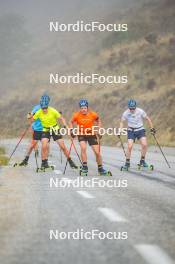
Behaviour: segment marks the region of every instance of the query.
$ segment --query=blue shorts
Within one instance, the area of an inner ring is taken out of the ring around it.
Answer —
[[[142,137],[146,137],[146,133],[145,129],[143,129],[136,131],[132,130],[128,130],[127,135],[129,140],[130,139],[131,139],[135,141],[137,138],[138,140],[142,138]]]

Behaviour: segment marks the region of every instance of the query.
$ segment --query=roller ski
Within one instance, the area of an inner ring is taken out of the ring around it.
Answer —
[[[16,163],[12,166],[15,167],[26,167],[28,164],[28,158],[26,158],[20,163]]]
[[[128,171],[130,167],[130,163],[128,162],[126,162],[125,165],[120,168],[121,171]]]
[[[112,175],[111,171],[108,171],[103,168],[103,167],[99,167],[101,168],[98,168],[98,175],[101,176],[112,176]]]
[[[80,173],[79,171],[80,175],[81,176],[87,176],[88,174],[88,167],[86,166],[81,166],[80,169]]]
[[[37,168],[36,170],[37,174],[39,172],[46,172],[53,171],[54,170],[54,166],[52,166],[48,165],[48,162],[46,161],[42,161],[42,163],[41,168]]]
[[[71,160],[73,159],[68,159],[68,162],[71,168],[74,169],[78,169],[78,166]]]
[[[149,165],[144,161],[146,160],[141,160],[139,164],[137,166],[138,170],[140,170],[144,169],[145,170],[149,170],[153,171],[154,170],[154,166],[153,165]]]

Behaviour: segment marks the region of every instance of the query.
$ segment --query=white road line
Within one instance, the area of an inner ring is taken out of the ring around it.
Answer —
[[[112,222],[127,222],[127,220],[122,216],[112,209],[110,208],[98,208],[98,209],[106,218]]]
[[[86,191],[77,191],[77,193],[78,193],[85,198],[89,198],[90,199],[95,198],[95,197]]]
[[[60,170],[54,170],[55,174],[59,175],[57,174],[62,174],[64,173]]]
[[[160,248],[156,245],[142,244],[138,244],[140,245],[135,245],[135,247],[138,252],[143,258],[147,263],[152,264],[175,264],[175,262]]]

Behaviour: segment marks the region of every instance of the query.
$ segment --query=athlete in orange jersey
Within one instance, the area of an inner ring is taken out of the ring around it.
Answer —
[[[102,163],[102,158],[100,152],[99,139],[98,130],[101,126],[101,121],[97,113],[94,112],[89,110],[88,105],[88,101],[83,99],[79,101],[80,111],[75,113],[74,114],[71,120],[70,124],[70,128],[76,127],[75,126],[75,124],[78,128],[78,139],[80,144],[81,152],[81,157],[83,164],[81,168],[80,173],[82,172],[86,175],[88,171],[87,160],[87,142],[91,147],[96,157],[96,159],[98,167],[98,171],[100,175],[106,175],[108,172],[103,168]],[[71,135],[74,139],[75,136],[73,132],[72,131]],[[95,129],[92,128],[95,127]]]

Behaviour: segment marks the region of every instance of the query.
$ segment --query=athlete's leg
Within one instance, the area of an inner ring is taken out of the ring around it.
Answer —
[[[91,146],[94,153],[96,157],[96,161],[98,166],[98,173],[101,175],[107,175],[108,173],[109,172],[105,170],[102,163],[102,157],[100,151],[100,145],[98,141],[94,136],[90,141],[89,139],[90,146]],[[91,143],[94,142],[94,144]]]
[[[126,159],[130,160],[131,156],[132,148],[133,148],[134,140],[132,139],[128,139],[128,142],[126,154]]]
[[[66,157],[68,161],[71,168],[75,169],[79,168],[78,167],[73,161],[71,158],[70,154],[64,142],[63,138],[58,138],[60,139],[56,139],[55,141],[61,149]]]
[[[38,142],[37,140],[35,144],[34,140],[35,141],[34,139],[33,142],[35,152],[38,151]]]
[[[59,139],[58,139],[55,141],[61,149],[66,157],[67,158],[69,158],[69,152],[65,144],[63,139],[61,138]]]
[[[36,147],[38,142],[37,141],[37,140],[32,139],[32,140],[26,154],[26,156],[30,156],[30,155],[34,148],[35,150]]]
[[[96,157],[96,161],[98,165],[102,165],[102,157],[101,157],[99,145],[91,145],[93,151]]]
[[[139,141],[140,141],[141,147],[141,159],[145,159],[146,154],[147,150],[147,138],[145,137],[141,137]]]
[[[42,144],[42,152],[41,150],[42,154],[42,160],[47,160],[48,159],[49,149],[49,139],[47,138],[42,138],[41,142]]]
[[[80,141],[79,144],[80,142],[81,154],[81,158],[82,162],[87,164],[87,142],[85,141]]]

